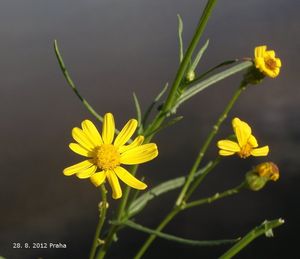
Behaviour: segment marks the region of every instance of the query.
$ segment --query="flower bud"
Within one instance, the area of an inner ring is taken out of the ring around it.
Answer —
[[[275,164],[271,162],[266,162],[258,165],[252,170],[247,173],[245,177],[248,188],[254,191],[257,191],[261,189],[265,186],[267,182],[271,180],[276,182],[279,178],[279,170],[276,164]]]
[[[279,178],[279,169],[277,165],[272,162],[264,162],[266,163],[262,163],[258,165],[257,165],[255,169],[260,176],[263,177],[267,178],[270,180],[277,181]]]
[[[193,81],[195,78],[195,72],[191,70],[187,72],[189,73],[186,74],[186,80],[189,82]]]

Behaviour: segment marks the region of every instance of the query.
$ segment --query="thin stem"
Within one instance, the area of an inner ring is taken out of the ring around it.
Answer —
[[[179,208],[173,208],[173,209],[165,218],[159,225],[156,229],[156,231],[161,231],[175,216],[176,215],[178,214],[181,209]],[[135,259],[140,259],[144,254],[150,245],[154,240],[156,237],[157,236],[153,234],[151,235],[150,235],[146,242],[143,245],[134,258]]]
[[[284,219],[279,218],[271,221],[267,221],[263,222],[260,226],[256,227],[252,230],[245,236],[236,244],[221,256],[219,259],[230,259],[251,242],[258,237],[268,232],[274,228],[278,227],[284,223]]]
[[[92,115],[98,120],[102,122],[103,122],[103,117],[96,112],[93,108],[82,96],[79,92],[75,84],[67,70],[61,55],[59,50],[58,45],[56,40],[54,40],[54,49],[59,65],[64,76],[68,84],[72,89],[73,91],[81,101],[83,104]]]
[[[194,179],[192,183],[185,196],[184,202],[185,201],[187,201],[194,192],[202,182],[207,175],[217,166],[220,161],[221,160],[219,156],[212,162],[212,165],[206,169],[203,173]]]
[[[211,142],[217,133],[220,127],[220,126],[226,118],[229,112],[232,108],[235,103],[242,92],[245,90],[246,86],[242,84],[235,92],[233,96],[218,119],[216,123],[213,127],[210,133],[206,139],[202,147],[199,152],[194,164],[188,176],[187,180],[180,193],[176,202],[176,206],[180,206],[185,199],[185,196],[192,181],[194,177],[194,175],[202,160]]]
[[[208,0],[202,15],[200,19],[199,23],[193,38],[185,54],[178,71],[177,73],[169,95],[163,107],[162,113],[168,112],[168,111],[174,103],[176,97],[176,93],[179,86],[185,73],[191,59],[193,53],[201,37],[208,20],[215,5],[217,1],[218,0]]]
[[[116,232],[119,230],[120,226],[121,225],[112,225],[105,240],[104,239],[104,244],[99,251],[96,257],[96,259],[103,259],[105,256],[107,252],[107,251],[111,244],[113,240],[113,238]],[[130,192],[130,187],[128,186],[126,186],[124,193],[123,193],[121,202],[120,202],[116,216],[116,221],[121,221],[123,216],[124,210],[126,206]],[[132,175],[135,175],[138,166],[136,165],[131,167],[133,168],[130,170]]]
[[[225,108],[225,109],[214,126],[201,149],[193,166],[181,191],[176,202],[176,206],[174,208],[159,225],[156,230],[159,231],[165,227],[168,223],[170,221],[184,208],[184,204],[187,200],[186,195],[192,181],[205,153],[209,146],[212,140],[217,133],[220,126],[227,116],[227,115],[242,92],[245,90],[246,86],[242,83],[240,87],[236,90],[233,96]],[[209,167],[205,173],[196,180],[194,185],[192,191],[188,193],[188,198],[196,188],[202,182],[204,178],[210,171],[213,168],[217,165],[219,159],[217,158],[214,162],[211,167]],[[139,251],[135,259],[141,258],[141,257],[149,247],[156,237],[155,235],[151,235],[146,241],[142,247]]]
[[[216,246],[231,243],[235,243],[241,239],[233,239],[213,240],[196,240],[188,239],[168,234],[151,229],[136,223],[130,220],[129,220],[122,222],[122,224],[139,231],[150,234],[153,234],[161,238],[171,241],[193,246]]]
[[[217,193],[210,197],[197,200],[190,202],[184,205],[183,209],[187,209],[202,205],[207,203],[211,203],[222,198],[236,194],[238,194],[245,186],[245,182],[243,182],[243,183],[231,189],[225,191],[221,193]]]
[[[203,12],[193,38],[192,39],[180,65],[176,75],[168,96],[161,110],[154,119],[152,124],[148,128],[145,132],[147,133],[152,132],[158,127],[159,127],[174,104],[177,97],[177,91],[180,85],[188,67],[193,53],[199,41],[206,26],[208,20],[215,5],[218,0],[208,0],[208,1]],[[151,139],[152,135],[147,138]]]
[[[105,221],[107,209],[108,206],[106,192],[107,194],[107,192],[105,187],[103,183],[100,187],[102,196],[102,201],[99,205],[99,212],[100,210],[99,220],[96,229],[93,241],[92,246],[89,257],[89,259],[94,259],[95,254],[96,250],[99,245],[99,240],[101,232],[102,229]]]

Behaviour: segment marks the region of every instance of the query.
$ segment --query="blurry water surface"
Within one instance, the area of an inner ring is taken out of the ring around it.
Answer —
[[[101,194],[87,181],[79,181],[73,177],[64,177],[61,172],[64,167],[80,161],[80,157],[73,154],[68,150],[71,128],[78,125],[85,117],[94,120],[67,86],[57,64],[53,50],[53,40],[57,39],[69,70],[79,89],[99,113],[114,112],[119,129],[129,118],[136,117],[131,93],[135,91],[144,110],[166,82],[172,82],[178,63],[177,22],[176,14],[180,13],[184,22],[184,42],[186,47],[205,4],[203,0],[168,0],[164,1],[124,0],[23,1],[12,0],[0,2],[0,99],[1,130],[0,219],[0,254],[10,259],[53,258],[86,258],[91,242],[97,220],[97,204]],[[210,38],[210,45],[198,69],[199,73],[225,60],[243,57],[251,57],[255,46],[265,44],[276,50],[283,63],[283,70],[277,80],[267,79],[261,85],[250,87],[240,99],[222,128],[219,139],[231,133],[230,118],[237,116],[253,125],[253,130],[262,145],[269,144],[271,148],[269,159],[278,163],[281,169],[281,178],[276,184],[271,183],[262,191],[254,193],[244,191],[241,195],[182,213],[166,228],[166,232],[193,239],[218,239],[239,237],[266,219],[281,217],[286,218],[286,225],[276,230],[274,239],[261,238],[244,250],[237,258],[296,258],[299,228],[298,190],[300,161],[300,122],[299,118],[300,96],[298,81],[300,41],[299,32],[299,12],[300,2],[295,0],[248,0],[242,1],[229,0],[219,1],[200,44]],[[184,174],[190,167],[200,145],[240,80],[241,75],[237,75],[204,91],[178,110],[178,114],[185,116],[184,120],[155,138],[161,152],[158,159],[141,167],[140,176],[145,175],[146,181],[150,187],[161,181]],[[249,159],[227,158],[205,182],[198,192],[198,198],[238,185],[247,169],[265,159]],[[144,258],[216,258],[228,247],[208,248],[195,248],[158,240]],[[109,258],[131,258],[147,235],[130,230],[120,232],[120,241],[112,250]],[[150,227],[155,227],[172,205],[175,193],[159,199],[148,207],[143,215],[137,217],[137,221]],[[67,243],[67,249],[13,249],[13,242],[40,242]],[[217,149],[212,146],[206,158],[206,162],[216,154]],[[111,212],[116,208],[111,201]]]

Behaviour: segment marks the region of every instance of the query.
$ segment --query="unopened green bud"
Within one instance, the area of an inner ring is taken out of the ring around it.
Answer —
[[[254,191],[257,191],[261,189],[265,186],[267,182],[271,180],[273,181],[277,181],[279,177],[279,170],[276,164],[275,164],[271,162],[266,162],[258,165],[252,170],[247,173],[245,177],[248,188]]]
[[[254,170],[250,171],[246,174],[246,181],[248,188],[254,191],[257,191],[263,188],[267,182],[269,180],[264,177],[260,177]]]
[[[195,72],[191,70],[192,71],[189,71],[186,75],[186,80],[189,82],[193,81],[195,78]]]

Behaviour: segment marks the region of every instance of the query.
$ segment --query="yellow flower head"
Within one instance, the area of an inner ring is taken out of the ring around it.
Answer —
[[[222,140],[218,141],[217,145],[220,149],[219,151],[219,155],[224,156],[228,156],[232,155],[236,153],[242,158],[246,158],[250,156],[250,155],[255,156],[267,156],[269,151],[269,147],[265,146],[257,149],[258,143],[256,139],[252,134],[251,128],[247,123],[242,121],[238,118],[234,118],[232,121],[232,125],[238,142],[236,142],[229,140]]]
[[[276,181],[279,179],[279,169],[277,165],[275,163],[271,162],[266,162],[260,164],[255,167],[255,171],[257,172],[260,177],[264,177],[271,180]]]
[[[254,60],[255,66],[260,72],[269,77],[274,78],[278,76],[280,72],[281,63],[280,59],[275,57],[275,53],[272,49],[267,51],[267,46],[259,46],[255,48],[254,55]]]
[[[144,136],[137,136],[132,143],[126,145],[127,142],[135,132],[138,122],[134,119],[129,120],[118,135],[114,141],[115,129],[114,116],[110,113],[106,113],[103,122],[102,133],[101,136],[94,124],[88,120],[84,120],[81,125],[82,129],[75,127],[72,131],[72,136],[77,143],[72,143],[68,145],[73,152],[88,158],[82,162],[78,163],[63,170],[64,175],[69,176],[74,174],[81,179],[89,178],[96,187],[100,185],[107,179],[112,189],[112,198],[117,199],[122,196],[122,192],[118,178],[133,188],[141,190],[145,189],[147,185],[137,179],[124,168],[120,164],[132,165],[147,162],[155,158],[158,154],[158,150],[155,143],[142,144],[144,140]]]

